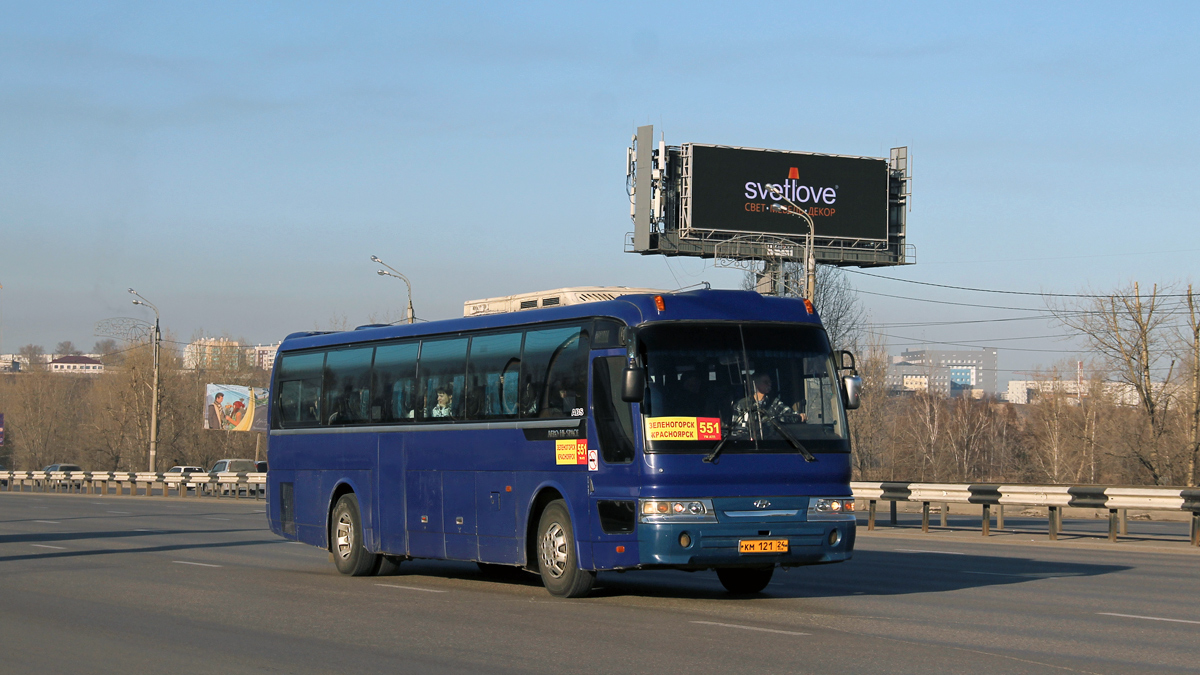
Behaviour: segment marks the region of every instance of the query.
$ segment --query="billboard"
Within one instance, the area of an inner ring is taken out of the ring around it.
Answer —
[[[268,389],[235,385],[207,384],[205,402],[204,429],[231,431],[267,431],[267,411]]]
[[[773,204],[787,205],[786,200],[775,198],[768,185],[778,186],[785,196],[806,212],[813,220],[817,238],[888,241],[889,201],[889,165],[886,159],[839,156],[694,144],[686,144],[682,150],[689,169],[684,180],[691,183],[682,189],[689,197],[684,205],[682,229],[738,233],[763,233],[798,239],[807,234],[807,223],[796,215],[770,211]]]

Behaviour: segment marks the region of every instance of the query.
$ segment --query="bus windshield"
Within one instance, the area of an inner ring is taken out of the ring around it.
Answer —
[[[670,324],[649,327],[640,332],[648,375],[648,395],[643,404],[647,452],[706,452],[723,439],[723,452],[796,452],[800,444],[808,452],[849,452],[846,423],[830,348],[824,331],[814,326],[787,326],[776,324]]]

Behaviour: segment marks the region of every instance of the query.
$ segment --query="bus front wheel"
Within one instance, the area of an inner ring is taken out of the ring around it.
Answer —
[[[362,524],[358,500],[352,492],[342,496],[335,506],[332,516],[331,531],[331,550],[336,568],[343,574],[354,576],[364,576],[373,573],[376,567],[377,557],[365,549],[363,543]]]
[[[774,566],[761,568],[720,568],[716,570],[718,578],[728,592],[738,594],[749,594],[761,592],[768,584],[773,576]]]
[[[547,590],[554,596],[572,598],[582,597],[588,594],[595,580],[595,572],[580,569],[572,526],[565,502],[561,500],[555,500],[547,505],[539,520],[537,546],[540,575]]]

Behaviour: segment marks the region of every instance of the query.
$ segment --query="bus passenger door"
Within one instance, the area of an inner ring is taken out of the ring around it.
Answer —
[[[634,462],[635,453],[634,406],[621,400],[620,390],[625,360],[624,351],[604,351],[592,360],[590,395],[588,441],[589,453],[597,449],[597,460],[594,471],[589,457],[590,498],[589,502],[593,547],[593,559],[597,570],[632,566],[638,563],[637,540],[634,529],[636,506],[640,483],[640,463]]]

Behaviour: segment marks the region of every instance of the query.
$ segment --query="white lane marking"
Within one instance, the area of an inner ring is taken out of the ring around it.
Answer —
[[[374,584],[377,586],[391,588],[426,592],[437,593],[444,593],[449,591],[406,586],[386,584]]]
[[[894,549],[895,551],[904,552],[923,553],[927,553],[951,555],[966,555],[965,553],[934,550],[906,549]]]
[[[31,546],[43,548],[62,550],[66,550],[66,547],[57,546],[40,544],[31,544]]]
[[[286,542],[286,543],[300,545],[307,545],[303,542],[295,541]]]
[[[1118,617],[1171,622],[1191,624],[1200,624],[1200,621],[1146,616],[1134,615],[1115,613],[1102,612],[1096,614]]]
[[[155,533],[163,533],[166,532],[162,530],[144,529],[136,529],[132,531],[138,532]]]
[[[216,568],[222,567],[222,565],[210,564],[196,562],[186,561],[180,561],[176,560],[172,563],[179,564],[185,564],[189,565],[209,567]]]
[[[129,514],[132,512],[108,510],[107,513],[114,514]]]
[[[810,636],[810,633],[797,632],[748,626],[743,625],[704,621],[690,621],[690,623],[723,627],[771,633],[799,636]]]
[[[211,517],[205,517],[205,519],[216,520],[224,521],[228,521],[231,520],[227,518]]]
[[[32,522],[36,522],[41,523],[58,524],[61,524],[61,521],[41,520],[36,520]]]

